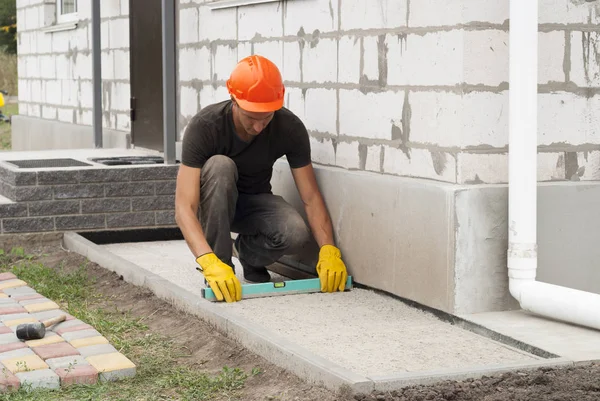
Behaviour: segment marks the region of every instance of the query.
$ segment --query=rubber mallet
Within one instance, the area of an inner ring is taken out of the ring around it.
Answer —
[[[40,339],[44,338],[46,332],[46,328],[48,327],[66,320],[66,315],[61,315],[42,322],[21,324],[17,326],[16,334],[17,338],[25,341],[32,340]]]

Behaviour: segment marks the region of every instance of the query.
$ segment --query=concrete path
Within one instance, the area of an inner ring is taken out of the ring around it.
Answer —
[[[464,319],[484,326],[497,332],[532,345],[577,362],[600,360],[600,331],[541,317],[521,310],[513,311],[496,312],[462,315]]]
[[[487,367],[541,362],[543,359],[444,322],[428,313],[412,308],[397,300],[368,290],[355,289],[346,293],[297,295],[245,300],[234,304],[214,304],[220,308],[241,317],[358,375],[369,377],[387,377],[408,372],[413,374],[446,370],[483,369]],[[177,286],[199,296],[204,285],[202,276],[195,270],[196,264],[184,241],[166,241],[162,242],[129,243],[102,245],[101,248],[167,280]],[[235,260],[239,277],[241,270],[239,262]]]

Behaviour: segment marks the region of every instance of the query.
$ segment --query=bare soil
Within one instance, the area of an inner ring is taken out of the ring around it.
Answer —
[[[94,289],[104,295],[104,307],[128,313],[133,317],[144,318],[144,323],[149,326],[149,332],[168,337],[190,352],[180,359],[183,364],[195,366],[209,373],[218,373],[224,366],[240,368],[249,371],[257,367],[264,373],[249,378],[243,391],[241,400],[348,401],[353,400],[376,401],[435,401],[450,400],[507,401],[512,400],[577,401],[600,400],[600,364],[590,364],[567,368],[542,368],[532,371],[508,373],[474,380],[449,381],[429,386],[414,386],[390,393],[376,393],[365,395],[337,394],[322,388],[308,384],[292,374],[272,364],[216,331],[208,324],[196,317],[180,311],[171,305],[157,298],[148,290],[134,286],[124,281],[116,274],[87,261],[80,255],[53,246],[36,259],[47,266],[55,268],[60,265],[65,269],[76,269],[87,262],[89,276],[95,280]]]

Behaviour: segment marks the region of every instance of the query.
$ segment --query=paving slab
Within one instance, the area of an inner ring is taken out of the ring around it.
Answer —
[[[464,319],[491,329],[504,335],[535,346],[577,362],[600,360],[600,331],[546,318],[521,310],[494,312],[462,315]]]
[[[29,389],[42,388],[53,389],[74,384],[93,384],[100,380],[118,380],[136,375],[136,365],[120,353],[91,325],[68,314],[54,301],[39,294],[24,281],[11,274],[0,274],[0,288],[4,288],[0,293],[4,298],[0,298],[0,370],[6,373],[0,376],[0,393],[15,390],[22,387]],[[25,341],[16,337],[16,329],[20,324],[40,322],[63,314],[67,316],[65,321],[49,327],[43,338]],[[97,358],[106,371],[102,374],[85,359],[91,357]],[[84,351],[83,355],[76,347],[82,347]]]
[[[158,296],[203,318],[229,336],[273,362],[290,370],[310,382],[321,384],[333,389],[346,385],[360,392],[382,387],[398,388],[408,383],[426,382],[436,377],[440,380],[455,377],[484,375],[494,371],[533,368],[545,365],[569,364],[573,362],[563,358],[532,354],[513,346],[518,342],[507,344],[447,322],[423,310],[411,307],[396,299],[368,290],[354,288],[351,292],[330,294],[309,294],[245,300],[234,304],[212,303],[200,298],[204,283],[203,277],[195,270],[196,264],[184,241],[161,241],[138,243],[97,245],[73,233],[66,233],[64,246],[87,257],[94,262],[123,276],[126,281],[149,288]],[[235,260],[237,276],[244,282],[239,261]],[[273,274],[276,280],[282,278]]]
[[[30,389],[58,389],[60,386],[60,379],[58,375],[53,371],[47,368],[32,371],[16,373],[17,378],[19,378],[22,387],[26,387],[26,386]]]
[[[79,366],[76,366],[72,368],[59,368],[54,371],[59,377],[61,386],[67,386],[75,384],[85,384],[90,385],[95,384],[98,380],[98,372],[93,366],[89,365],[83,365]]]

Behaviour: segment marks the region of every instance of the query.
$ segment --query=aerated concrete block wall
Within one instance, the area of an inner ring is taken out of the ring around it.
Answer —
[[[224,82],[238,60],[255,52],[269,57],[280,67],[287,86],[286,105],[303,119],[311,134],[314,161],[318,164],[463,184],[507,182],[509,0],[291,0],[213,10],[209,8],[210,1],[187,0],[180,4],[180,51],[179,62],[182,126],[202,107],[228,97]],[[598,132],[600,107],[600,2],[579,0],[539,0],[539,177],[541,181],[577,178],[587,180],[600,178],[600,136]]]
[[[92,59],[91,1],[78,0],[77,27],[61,24],[56,15],[56,0],[17,0],[19,99],[19,115],[59,122],[91,126],[93,101]],[[101,24],[103,94],[103,126],[108,129],[130,131],[129,102],[130,97],[129,80],[129,0],[101,0]],[[62,26],[65,30],[55,31]]]

